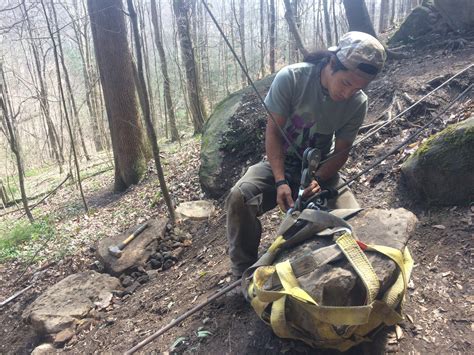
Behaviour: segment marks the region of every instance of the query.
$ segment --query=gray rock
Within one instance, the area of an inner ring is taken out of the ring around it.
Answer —
[[[100,274],[94,271],[88,271],[71,275],[62,280],[49,288],[32,303],[27,307],[22,316],[27,322],[31,324],[37,333],[41,335],[57,333],[75,324],[79,319],[84,318],[88,315],[89,311],[95,307],[94,303],[103,301],[110,298],[112,290],[121,288],[120,282],[117,278],[104,274]]]
[[[144,266],[149,257],[156,252],[158,241],[163,238],[168,220],[163,218],[148,221],[148,227],[126,246],[123,250],[121,257],[117,258],[110,254],[108,250],[109,246],[118,245],[130,235],[138,227],[134,226],[122,234],[100,240],[97,247],[97,257],[104,265],[105,271],[114,276],[119,276],[127,270],[133,267],[140,266]]]
[[[66,328],[54,336],[54,344],[58,346],[62,346],[74,336],[75,334],[74,330],[71,328]]]
[[[298,279],[303,288],[316,300],[326,306],[347,306],[364,304],[365,291],[357,275],[345,257],[341,257],[338,261],[322,266]],[[416,225],[417,219],[414,214],[401,208],[389,210],[371,209],[364,210],[348,221],[358,239],[367,244],[376,244],[388,246],[402,250],[405,246]],[[394,262],[378,253],[366,252],[367,257],[371,263],[379,279],[381,286],[379,295],[392,285],[398,275],[398,270]],[[319,238],[314,239],[283,253],[278,257],[277,262],[289,259],[293,260],[312,251],[328,245],[327,242],[320,243]]]
[[[388,41],[389,44],[398,43],[400,42],[403,43],[411,42],[417,38],[428,33],[434,29],[435,23],[432,10],[430,8],[423,6],[419,6],[414,8],[410,14],[406,18],[400,27]]]
[[[402,166],[402,174],[408,188],[414,192],[414,196],[431,204],[447,205],[468,204],[474,200],[474,115],[470,118],[455,125],[450,126],[427,140]]]
[[[264,135],[267,114],[250,86],[230,95],[217,105],[205,125],[201,145],[201,163],[199,173],[200,182],[203,189],[210,197],[218,198],[227,192],[239,178],[246,167],[259,161],[264,153]],[[255,82],[256,87],[260,94],[264,97],[274,79],[273,75]]]
[[[51,344],[49,343],[45,343],[36,347],[31,353],[31,355],[45,355],[54,354],[57,352],[55,347]]]

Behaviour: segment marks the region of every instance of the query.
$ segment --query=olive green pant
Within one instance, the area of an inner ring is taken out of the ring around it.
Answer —
[[[261,224],[257,217],[270,210],[276,206],[276,191],[274,177],[268,161],[264,161],[250,167],[244,175],[231,190],[226,202],[227,218],[227,234],[232,271],[234,275],[240,277],[242,273],[258,259],[258,247],[260,243],[261,231]],[[349,188],[345,187],[339,191],[339,195],[328,201],[328,208],[332,209],[345,208],[356,208],[360,207]],[[285,172],[295,199],[299,186],[300,172],[292,172]],[[338,173],[335,177],[323,184],[323,188],[335,188],[343,183]]]

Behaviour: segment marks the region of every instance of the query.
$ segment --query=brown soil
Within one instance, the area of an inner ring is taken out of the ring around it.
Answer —
[[[404,150],[392,156],[381,165],[359,179],[352,187],[363,207],[393,208],[404,207],[415,213],[420,223],[408,244],[416,263],[405,309],[406,319],[401,325],[403,337],[397,340],[389,330],[385,351],[405,353],[473,353],[473,339],[472,224],[473,208],[466,206],[432,207],[413,201],[400,181],[400,165],[408,153]],[[217,201],[218,215],[205,222],[182,222],[177,226],[183,234],[192,234],[192,243],[173,267],[157,274],[133,294],[122,298],[114,297],[111,307],[97,313],[97,319],[82,330],[61,350],[75,353],[124,352],[192,307],[197,305],[229,283],[229,264],[226,254],[225,219],[221,201]],[[146,352],[168,352],[175,342],[175,353],[237,354],[316,353],[301,342],[278,339],[257,317],[249,305],[238,296],[223,297],[207,306],[142,349]],[[432,49],[429,55],[421,48],[407,47],[410,58],[391,62],[381,77],[367,90],[371,101],[369,122],[374,121],[389,106],[395,92],[402,108],[409,106],[401,96],[404,92],[416,100],[429,91],[427,82],[436,77],[452,75],[472,62],[474,52],[472,43],[456,51],[443,48]],[[30,327],[21,320],[21,311],[45,289],[69,274],[91,267],[95,257],[85,242],[79,253],[52,265],[42,265],[44,269],[35,275],[35,287],[2,309],[0,317],[2,339],[0,353],[27,353],[44,340],[36,338]],[[365,167],[426,121],[472,81],[472,72],[430,98],[424,105],[355,148],[344,172],[349,177]],[[173,194],[179,201],[201,198],[197,177],[197,142],[192,140],[177,153],[164,153],[169,161],[170,183],[175,186]],[[156,178],[151,176],[123,195],[111,195],[106,188],[89,199],[94,199],[97,216],[111,214],[115,208],[131,201],[139,204],[157,189]],[[35,270],[30,270],[18,283],[12,283],[24,268],[17,263],[0,265],[1,294],[4,298],[29,284]],[[269,245],[281,218],[277,211],[263,216],[262,250]],[[465,98],[443,117],[462,119],[472,113],[473,103]],[[164,206],[162,202],[154,208],[147,203],[140,207],[139,214],[146,218],[164,214]],[[424,136],[444,128],[445,123],[440,119]],[[208,330],[207,336],[198,337],[198,330]],[[350,352],[355,354],[365,350],[362,346]],[[107,175],[108,189],[113,175]]]

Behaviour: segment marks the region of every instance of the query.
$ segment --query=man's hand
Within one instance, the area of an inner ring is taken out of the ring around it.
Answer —
[[[321,191],[321,187],[320,186],[316,180],[312,180],[308,187],[306,187],[303,193],[303,196],[301,196],[305,199]]]
[[[280,208],[283,212],[286,212],[289,208],[293,208],[294,207],[294,203],[290,187],[286,184],[282,185],[277,188],[277,203]]]

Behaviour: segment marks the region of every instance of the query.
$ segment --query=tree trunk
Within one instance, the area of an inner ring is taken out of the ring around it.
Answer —
[[[366,5],[364,0],[343,0],[343,4],[345,9],[346,15],[349,25],[349,31],[357,31],[364,32],[376,37],[376,35],[371,21],[368,12]]]
[[[54,36],[52,28],[49,21],[48,16],[43,0],[40,0],[41,4],[44,14],[48,30],[53,46],[53,50],[59,88],[61,99],[63,103],[64,112],[66,121],[68,128],[75,165],[78,183],[82,200],[84,205],[85,210],[86,214],[88,212],[88,208],[86,200],[84,194],[81,181],[79,164],[76,151],[71,123],[68,116],[65,97],[64,92],[62,87],[61,76],[58,54],[56,42]],[[50,3],[53,8],[54,6],[53,0]],[[59,30],[57,34],[59,37]]]
[[[179,140],[179,134],[176,125],[175,110],[172,99],[169,75],[168,74],[167,61],[162,41],[161,34],[161,21],[159,22],[157,13],[156,8],[156,0],[151,0],[151,10],[152,22],[154,29],[154,34],[156,47],[158,51],[160,58],[161,66],[161,70],[163,77],[163,87],[167,112],[170,126],[171,140],[174,141]]]
[[[337,27],[336,9],[336,1],[334,0],[332,2],[332,10],[334,26],[335,38],[335,43],[337,43],[339,39],[338,31]]]
[[[195,59],[189,30],[188,11],[188,2],[185,0],[173,0],[173,8],[177,23],[177,28],[180,41],[182,59],[185,69],[187,81],[187,89],[194,128],[194,133],[197,134],[202,132],[205,118],[206,115],[201,95],[201,89],[197,72]]]
[[[235,8],[235,4],[234,0],[232,0],[231,4],[234,17],[236,23],[240,41],[240,48],[241,56],[240,60],[246,71],[248,72],[248,69],[246,57],[246,52],[245,48],[246,44],[245,31],[245,0],[240,0],[239,5],[239,17],[237,20],[237,13]],[[247,78],[244,72],[240,69],[241,79],[241,88],[251,84],[247,82]]]
[[[391,0],[391,12],[390,25],[393,25],[395,23],[396,9],[396,0]]]
[[[144,139],[142,125],[139,118],[136,98],[131,55],[127,39],[127,29],[124,18],[121,0],[88,0],[88,5],[94,44],[100,75],[111,136],[115,167],[115,191],[123,191],[133,184],[138,183],[146,169],[145,153],[147,149]]]
[[[260,67],[260,75],[262,79],[265,75],[265,68],[264,59],[265,55],[264,40],[264,27],[265,23],[264,18],[265,18],[264,13],[264,0],[260,0],[260,8],[259,6],[260,12],[259,10],[260,16]]]
[[[326,42],[327,47],[333,46],[332,45],[332,37],[330,21],[328,6],[328,0],[322,0],[323,4],[324,21],[325,25]]]
[[[143,68],[143,59],[140,40],[140,35],[137,20],[137,16],[133,4],[133,0],[127,0],[129,14],[132,22],[133,34],[134,34],[136,51],[138,75],[138,90],[140,99],[143,101],[142,107],[144,108],[144,118],[148,137],[151,143],[154,158],[158,176],[159,177],[160,187],[167,206],[171,221],[173,224],[175,219],[174,209],[171,200],[167,187],[162,167],[160,160],[159,149],[156,136],[151,117],[148,94]]]
[[[275,72],[275,36],[276,38],[275,33],[276,28],[275,24],[276,20],[275,7],[275,0],[270,0],[270,11],[269,32],[269,56],[270,72],[273,73]]]
[[[95,84],[92,84],[86,63],[84,43],[83,36],[87,36],[87,28],[85,25],[85,31],[82,35],[80,28],[80,24],[78,24],[74,17],[70,13],[70,17],[72,22],[81,62],[82,75],[83,75],[85,91],[85,99],[89,114],[89,119],[92,130],[94,145],[96,152],[102,151],[103,147],[100,135],[101,133],[99,129],[98,120],[96,109],[96,106],[93,102],[95,94]],[[81,16],[76,5],[75,12],[77,17]]]
[[[8,140],[10,144],[11,149],[16,158],[18,174],[20,189],[21,197],[24,209],[27,216],[30,222],[34,222],[34,219],[29,208],[26,193],[24,182],[24,176],[23,165],[17,139],[16,140],[15,129],[11,121],[13,117],[10,118],[10,113],[5,102],[10,100],[6,97],[5,86],[6,86],[5,77],[2,64],[0,62],[0,68],[2,83],[0,83],[0,107],[2,114],[3,118],[5,121],[8,132]],[[0,184],[2,189],[2,196],[4,189],[3,184]],[[3,203],[3,197],[2,200]]]
[[[64,60],[64,56],[61,37],[60,32],[59,23],[58,25],[57,15],[54,3],[51,3],[51,8],[58,42],[57,43],[59,52],[59,56],[61,64],[63,70],[66,87],[71,104],[73,113],[73,120],[77,125],[82,148],[85,157],[88,162],[90,159],[85,142],[82,126],[79,116],[79,111],[77,107],[68,71]]]
[[[154,127],[157,127],[157,123],[155,105],[155,100],[153,92],[153,88],[151,78],[151,72],[149,60],[149,56],[147,36],[142,34],[147,32],[145,26],[144,6],[144,2],[139,2],[138,5],[139,20],[140,26],[140,40],[142,45],[144,66],[144,72],[146,80],[146,84],[148,88],[148,93],[150,108],[150,113],[152,122]]]
[[[50,147],[54,158],[59,166],[60,172],[62,172],[62,165],[64,162],[64,157],[58,147],[57,133],[51,118],[50,108],[48,98],[48,92],[46,84],[43,77],[43,73],[38,51],[33,39],[36,37],[33,33],[28,12],[24,1],[22,3],[23,14],[26,21],[26,26],[30,39],[29,43],[33,55],[39,86],[40,106],[43,113],[46,124]]]
[[[386,28],[386,24],[388,16],[389,6],[389,0],[381,0],[380,10],[379,27],[379,33],[382,33]]]
[[[290,0],[284,0],[285,8],[286,8],[285,17],[288,23],[290,31],[291,32],[295,42],[296,46],[298,49],[303,55],[303,56],[307,56],[308,52],[304,45],[300,34],[296,23],[292,7]]]

